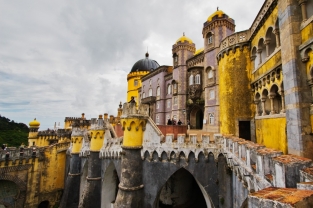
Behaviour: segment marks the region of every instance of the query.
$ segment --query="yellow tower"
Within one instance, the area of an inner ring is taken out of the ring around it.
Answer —
[[[35,119],[29,123],[30,130],[29,133],[28,142],[28,146],[35,146],[37,143],[38,135],[38,131],[40,124],[41,123],[37,121],[35,117]]]
[[[142,77],[152,71],[159,67],[159,64],[155,61],[151,59],[149,59],[149,55],[150,54],[146,53],[145,58],[138,61],[134,64],[130,72],[127,77],[128,86],[127,93],[127,101],[130,101],[133,96],[134,98],[137,103],[140,98],[138,94],[138,89],[141,88],[141,77]]]

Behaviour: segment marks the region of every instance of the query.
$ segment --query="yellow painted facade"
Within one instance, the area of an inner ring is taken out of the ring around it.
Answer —
[[[313,24],[312,22],[310,23],[304,27],[301,31],[301,39],[302,43],[304,43],[312,38],[313,34]]]
[[[122,121],[124,132],[123,146],[128,147],[141,147],[143,143],[143,131],[145,127],[145,121],[142,119],[133,117],[133,118],[122,119]]]
[[[82,146],[83,141],[83,137],[81,136],[76,136],[71,138],[72,146],[72,154],[79,154],[80,151]]]
[[[93,151],[100,151],[101,147],[102,147],[104,139],[104,135],[105,131],[103,130],[90,130],[91,141],[90,142],[90,150]]]
[[[269,148],[273,148],[274,149],[283,151],[284,154],[287,154],[288,147],[286,133],[286,118],[282,117],[284,118],[273,118],[261,119],[255,120],[256,130],[256,135],[257,143],[262,144]]]
[[[238,135],[238,129],[236,125],[235,120],[246,119],[252,119],[253,109],[251,102],[251,90],[249,82],[251,71],[250,52],[248,47],[244,46],[242,51],[237,47],[235,51],[231,50],[228,55],[226,53],[224,56],[219,62],[219,72],[220,80],[219,84],[220,106],[220,132],[223,134],[231,134]]]
[[[253,47],[258,45],[258,41],[262,38],[266,39],[266,33],[269,27],[275,28],[275,24],[277,20],[278,16],[278,10],[277,6],[276,6],[271,13],[271,15],[266,19],[264,23],[260,28],[254,37],[251,41],[251,46]]]
[[[57,144],[49,147],[42,147],[40,151],[42,155],[40,160],[38,157],[27,159],[29,160],[24,159],[10,160],[9,160],[7,164],[5,160],[0,162],[0,167],[10,168],[10,171],[6,173],[6,177],[14,182],[21,181],[26,181],[25,185],[27,186],[27,194],[25,194],[25,202],[23,198],[24,207],[38,207],[38,204],[43,201],[49,201],[49,205],[52,207],[58,207],[62,194],[64,187],[65,170],[66,156],[66,151],[69,147],[69,143],[65,143],[61,145]]]
[[[131,99],[131,97],[135,97],[136,102],[137,102],[139,98],[138,91],[141,87],[141,77],[149,73],[149,71],[139,71],[135,72],[130,72],[127,77],[128,86],[127,91],[127,101],[130,101]]]

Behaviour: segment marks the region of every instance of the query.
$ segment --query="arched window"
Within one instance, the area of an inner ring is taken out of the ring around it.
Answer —
[[[138,80],[134,80],[134,86],[138,86]]]
[[[157,114],[156,119],[156,124],[159,124],[159,116]]]
[[[152,88],[150,88],[149,91],[148,95],[149,93],[149,97],[152,96]]]
[[[152,84],[152,80],[150,78],[149,83],[150,87]]]
[[[208,72],[208,77],[209,79],[213,78],[214,74],[213,75],[213,70],[211,68]]]
[[[173,86],[173,93],[177,93],[177,83],[174,83]]]
[[[194,83],[194,76],[192,75],[190,75],[189,80],[189,85],[193,85]]]
[[[145,92],[142,94],[142,98],[145,98],[146,97]]]
[[[207,44],[209,45],[213,43],[213,35],[210,31],[210,33],[208,33],[207,38]]]
[[[209,113],[209,124],[212,124],[210,125],[214,124],[214,114],[213,113]]]
[[[195,84],[200,84],[201,83],[200,80],[200,74],[197,74],[195,77]]]
[[[169,84],[167,87],[167,94],[171,94],[172,88],[173,87]]]
[[[160,87],[157,87],[156,93],[157,97],[158,100],[160,97]]]

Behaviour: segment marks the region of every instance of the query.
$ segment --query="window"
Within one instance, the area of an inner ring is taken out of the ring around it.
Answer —
[[[213,42],[213,37],[212,33],[209,33],[207,37],[208,43],[208,44],[212,44]]]
[[[170,83],[167,88],[167,94],[171,94],[172,85],[171,87]]]
[[[134,80],[134,86],[138,86],[138,80]]]
[[[171,107],[171,103],[169,99],[167,102],[167,108],[170,108]]]
[[[146,96],[144,92],[142,95],[142,98],[145,98]]]
[[[174,97],[173,100],[174,103],[172,104],[177,105],[177,97]]]
[[[189,85],[193,85],[194,83],[194,76],[192,75],[190,75],[189,80]]]
[[[159,102],[157,102],[156,105],[156,109],[159,109]]]
[[[177,83],[174,83],[173,88],[174,93],[177,93]]]
[[[150,87],[152,84],[152,80],[150,78],[149,83]]]
[[[149,97],[152,96],[152,88],[150,88],[149,91],[148,95],[149,93]]]
[[[200,74],[197,74],[195,77],[195,84],[200,84]]]
[[[157,99],[160,99],[160,87],[157,87],[156,93]]]
[[[214,123],[214,114],[213,113],[209,113],[209,124],[213,125]]]
[[[209,79],[213,78],[213,70],[211,68],[208,72],[208,77]]]
[[[156,124],[159,124],[159,116],[156,116]]]
[[[214,99],[215,97],[215,91],[214,90],[210,90],[209,93],[209,99]]]
[[[157,96],[160,96],[160,87],[157,87],[157,91],[156,92]]]

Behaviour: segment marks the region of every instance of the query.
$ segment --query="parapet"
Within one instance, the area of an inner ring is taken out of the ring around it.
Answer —
[[[135,116],[133,115],[140,116],[149,116],[149,106],[145,104],[139,104],[138,108],[136,107],[136,103],[124,103],[123,107],[122,118],[123,118],[130,116]]]

